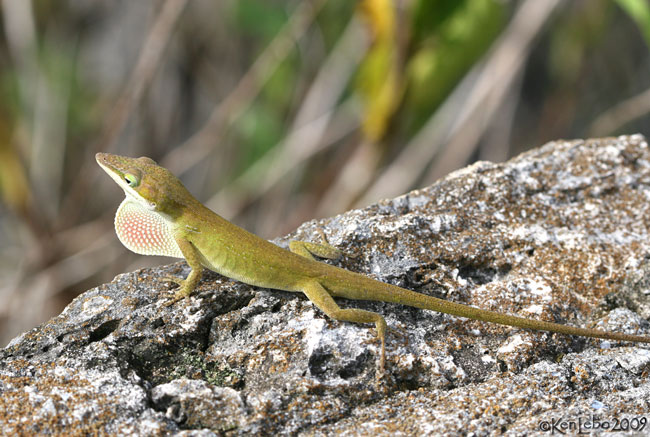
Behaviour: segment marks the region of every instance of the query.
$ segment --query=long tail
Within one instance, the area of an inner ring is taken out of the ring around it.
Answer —
[[[377,281],[367,278],[373,282],[372,293],[365,294],[362,290],[357,290],[357,298],[365,300],[377,300],[395,303],[444,313],[476,320],[527,329],[555,332],[563,334],[606,339],[620,341],[650,343],[650,336],[625,334],[594,329],[583,328],[549,322],[530,319],[477,308],[429,296],[389,284],[383,283],[378,288]],[[376,291],[381,287],[381,292]]]

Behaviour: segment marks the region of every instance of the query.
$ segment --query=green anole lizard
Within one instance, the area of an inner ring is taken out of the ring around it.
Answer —
[[[382,374],[385,366],[385,338],[387,325],[381,314],[359,309],[343,309],[335,302],[334,297],[361,300],[383,301],[436,311],[477,320],[528,329],[556,332],[564,334],[624,341],[650,343],[650,336],[632,335],[577,327],[519,317],[481,309],[433,297],[375,280],[365,276],[315,260],[312,255],[335,260],[340,254],[339,250],[327,244],[292,241],[288,251],[227,221],[200,203],[170,171],[146,157],[132,158],[98,152],[96,161],[125,192],[126,197],[118,209],[115,219],[115,229],[119,239],[127,248],[139,254],[184,258],[192,269],[186,279],[168,278],[180,286],[170,304],[190,295],[198,283],[204,268],[254,286],[304,293],[316,306],[333,319],[344,321],[375,324],[381,346],[379,369]]]

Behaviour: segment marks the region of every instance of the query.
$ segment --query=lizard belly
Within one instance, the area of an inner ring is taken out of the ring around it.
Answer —
[[[204,267],[222,275],[250,285],[266,288],[278,289],[286,291],[301,291],[300,287],[296,285],[297,281],[290,275],[288,275],[280,268],[268,263],[261,262],[251,259],[243,258],[241,253],[236,255],[224,250],[220,251],[209,258],[199,249],[201,259],[201,263]]]

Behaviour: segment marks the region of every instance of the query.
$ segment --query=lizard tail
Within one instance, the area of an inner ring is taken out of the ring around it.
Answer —
[[[605,339],[619,341],[650,343],[650,336],[627,334],[594,329],[584,328],[515,316],[478,308],[433,297],[389,284],[382,283],[382,293],[373,292],[371,296],[365,296],[364,299],[385,301],[444,313],[476,320],[527,329],[554,332],[563,334]],[[374,289],[378,288],[375,281],[373,281]]]

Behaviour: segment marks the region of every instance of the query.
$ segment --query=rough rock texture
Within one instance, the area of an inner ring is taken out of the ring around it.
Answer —
[[[159,279],[166,274],[188,274],[185,262],[127,274],[77,297],[60,316],[16,338],[0,354],[0,433],[80,434],[85,433],[160,435],[266,434],[345,435],[416,435],[442,432],[481,435],[492,433],[527,434],[555,430],[650,429],[650,348],[646,345],[624,344],[502,327],[391,304],[344,301],[340,303],[384,313],[388,322],[387,377],[376,385],[375,372],[378,347],[372,327],[329,320],[300,294],[255,289],[214,274],[206,274],[195,296],[166,308],[169,285]],[[446,299],[538,319],[625,332],[650,334],[650,242],[650,151],[644,137],[553,142],[503,164],[480,163],[453,174],[431,187],[330,219],[304,224],[296,233],[276,242],[285,246],[290,239],[318,240],[319,226],[332,242],[347,253],[337,264],[392,283]]]

